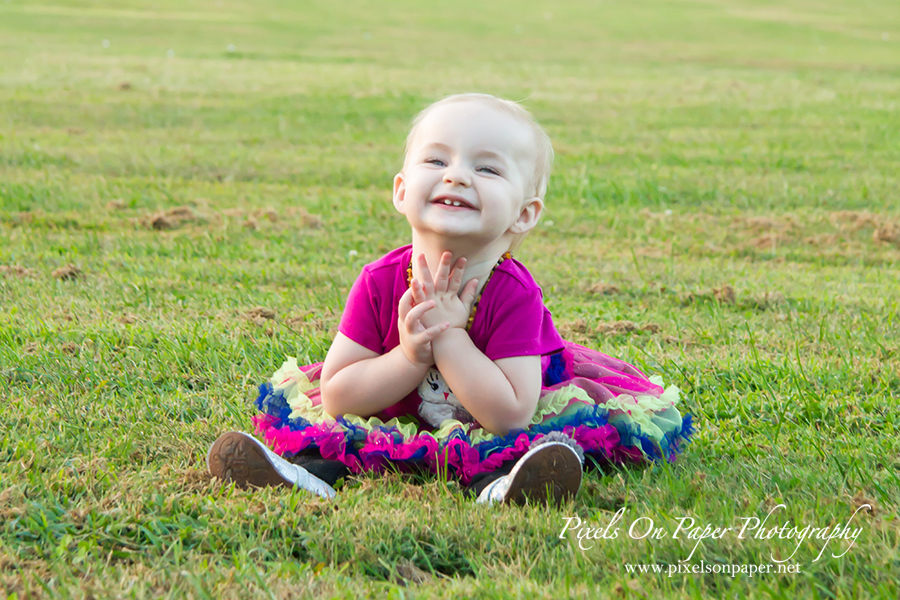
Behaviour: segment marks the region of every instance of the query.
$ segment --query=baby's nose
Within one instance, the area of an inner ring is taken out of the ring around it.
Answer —
[[[443,179],[444,183],[463,186],[469,186],[471,182],[470,176],[466,170],[458,167],[450,167],[445,170]]]

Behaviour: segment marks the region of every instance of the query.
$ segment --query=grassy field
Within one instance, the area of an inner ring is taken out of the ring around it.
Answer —
[[[387,2],[0,0],[0,540],[0,588],[7,598],[189,597],[554,598],[897,598],[900,573],[900,277],[900,5],[894,0],[664,0],[540,2]],[[374,475],[346,480],[335,503],[273,490],[245,492],[209,479],[204,454],[222,430],[249,429],[255,387],[291,354],[308,363],[324,358],[350,285],[364,263],[409,240],[407,225],[388,202],[408,123],[417,111],[444,94],[478,90],[525,101],[553,138],[557,155],[544,221],[517,253],[542,286],[557,325],[566,337],[627,360],[680,386],[698,427],[694,442],[677,464],[590,472],[575,502],[560,508],[485,508],[462,498],[457,483]],[[856,542],[784,539],[674,539],[681,518],[691,517],[697,527],[734,527],[774,511],[767,526],[833,527],[851,522],[862,530]],[[619,538],[583,541],[571,530],[559,538],[570,516],[604,528],[623,507]],[[685,565],[774,565],[770,574],[665,573],[688,556]],[[650,523],[667,535],[639,541],[626,534]],[[790,558],[800,572],[778,574],[776,561]],[[628,572],[634,564],[660,565],[661,574]]]

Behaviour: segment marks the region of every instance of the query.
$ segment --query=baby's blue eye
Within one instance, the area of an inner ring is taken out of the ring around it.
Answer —
[[[494,175],[498,175],[500,174],[498,170],[492,167],[479,167],[478,171],[486,172]]]
[[[434,158],[431,158],[424,161],[428,164],[432,164],[436,166],[445,166],[445,164],[442,160]]]

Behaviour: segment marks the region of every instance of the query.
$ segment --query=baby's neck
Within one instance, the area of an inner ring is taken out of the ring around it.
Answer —
[[[430,273],[434,276],[437,272],[443,253],[448,251],[452,253],[454,263],[459,257],[465,257],[467,261],[461,289],[473,278],[478,279],[478,286],[479,292],[486,281],[488,276],[500,258],[509,248],[509,244],[504,240],[499,240],[494,245],[474,247],[465,241],[457,241],[429,236],[417,235],[414,231],[413,236],[412,253],[413,273],[414,277],[421,279],[416,258],[424,252]]]

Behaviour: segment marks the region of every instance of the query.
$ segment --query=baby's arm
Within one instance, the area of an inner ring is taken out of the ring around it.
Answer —
[[[541,389],[541,371],[540,356],[525,356],[505,358],[492,361],[474,346],[467,332],[460,328],[451,328],[432,342],[436,366],[459,401],[486,430],[497,435],[504,435],[513,429],[524,428],[530,424],[535,412]]]
[[[449,324],[441,323],[425,329],[420,318],[434,306],[434,301],[421,302],[414,307],[412,290],[408,290],[401,299],[399,306],[399,319],[400,345],[382,356],[342,334],[338,333],[328,352],[323,367],[320,385],[322,404],[326,412],[333,416],[349,414],[366,417],[376,413],[400,401],[421,383],[428,369],[434,364],[431,343],[436,336],[447,328]]]
[[[514,429],[528,427],[535,411],[541,388],[540,356],[523,356],[500,359],[495,362],[486,357],[474,344],[465,329],[470,309],[475,297],[477,281],[473,280],[458,296],[466,260],[460,258],[451,270],[452,257],[446,252],[442,257],[437,274],[433,281],[423,256],[419,256],[419,266],[423,282],[413,281],[413,290],[423,289],[422,298],[435,302],[435,308],[423,314],[422,321],[425,325],[446,320],[452,326],[433,340],[431,345],[436,366],[459,401],[483,427],[494,434],[503,435]]]

